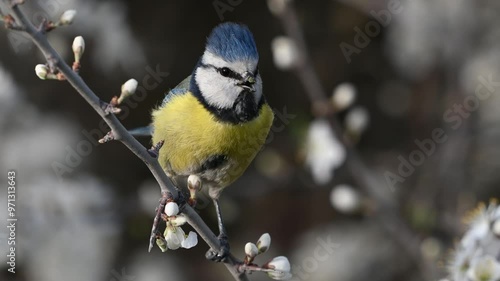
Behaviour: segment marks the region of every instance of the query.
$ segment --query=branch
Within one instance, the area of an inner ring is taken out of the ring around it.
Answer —
[[[339,138],[346,150],[346,164],[351,174],[357,185],[361,188],[377,203],[377,218],[389,234],[390,233],[420,268],[424,275],[429,274],[433,271],[423,259],[420,253],[420,241],[416,236],[403,218],[399,215],[397,202],[395,201],[393,196],[381,188],[378,180],[362,161],[354,147],[353,143],[346,136],[336,117],[334,108],[322,86],[309,57],[302,29],[291,1],[282,1],[285,2],[283,9],[275,12],[275,14],[281,22],[286,34],[295,43],[298,55],[297,64],[292,69],[303,85],[312,105],[311,111],[316,118],[324,118],[328,121],[332,130]]]
[[[17,19],[17,26],[16,30],[21,30],[27,34],[46,58],[51,68],[57,69],[85,100],[101,117],[109,126],[115,140],[119,140],[122,143],[147,165],[160,187],[162,193],[178,194],[177,189],[166,175],[155,157],[131,135],[116,117],[115,115],[111,114],[101,107],[103,103],[84,81],[80,76],[75,73],[69,65],[65,63],[61,57],[50,44],[47,39],[43,30],[34,27],[21,10],[17,1],[5,1],[11,5],[13,14]],[[187,216],[188,222],[198,233],[209,246],[214,249],[220,249],[220,244],[216,236],[204,222],[198,214],[188,205],[184,204],[182,212]],[[230,254],[225,263],[225,265],[235,280],[249,280],[245,274],[238,271],[239,265],[242,263]]]

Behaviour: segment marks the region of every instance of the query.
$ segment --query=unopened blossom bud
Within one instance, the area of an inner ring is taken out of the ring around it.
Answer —
[[[158,247],[159,247],[162,252],[166,252],[168,250],[167,245],[166,245],[164,240],[160,239],[156,239],[156,243]]]
[[[72,23],[77,13],[76,10],[66,10],[61,16],[59,22],[62,25],[68,25]]]
[[[259,251],[257,247],[254,243],[248,242],[245,246],[245,253],[248,257],[253,258],[259,253]]]
[[[351,106],[354,102],[356,98],[356,90],[354,86],[350,83],[342,83],[335,88],[331,99],[334,106],[336,110],[341,111],[346,109]]]
[[[75,57],[75,62],[79,62],[84,52],[85,48],[85,42],[82,36],[77,36],[74,40],[72,45],[72,49]]]
[[[266,233],[262,235],[257,242],[257,247],[260,255],[260,253],[262,253],[266,252],[270,247],[271,243],[271,236],[268,234],[270,233]]]
[[[367,110],[365,108],[361,107],[356,107],[354,108],[348,112],[345,121],[345,125],[346,127],[349,131],[359,135],[365,131],[369,123],[369,114]]]
[[[287,280],[291,278],[292,277],[290,264],[287,258],[283,256],[278,256],[280,257],[276,257],[265,265],[264,264],[264,268],[271,269],[274,271],[267,272],[268,276],[273,279],[276,280]]]
[[[43,80],[47,79],[47,76],[49,72],[49,68],[46,65],[42,64],[37,64],[35,68],[35,72],[38,77]]]
[[[165,207],[165,214],[167,214],[167,216],[176,216],[179,212],[179,208],[177,203],[173,202],[168,202]]]
[[[137,80],[133,79],[130,79],[124,83],[121,88],[121,94],[118,99],[118,104],[120,104],[127,98],[134,94],[136,91],[138,84]]]
[[[299,55],[298,54],[298,50],[296,45],[294,41],[288,37],[284,36],[279,36],[272,40],[271,44],[272,46],[273,59],[276,66],[282,70],[286,70],[290,69],[295,66],[298,62]]]

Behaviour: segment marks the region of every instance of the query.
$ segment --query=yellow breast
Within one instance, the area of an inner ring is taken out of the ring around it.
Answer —
[[[264,143],[274,118],[271,108],[265,103],[262,107],[258,117],[251,121],[237,125],[218,121],[191,93],[175,96],[165,105],[153,112],[153,125],[154,129],[153,144],[165,140],[164,144],[160,151],[159,160],[164,169],[177,175],[187,175],[200,167],[212,155],[226,155],[234,164],[226,171],[230,178],[221,184],[228,185],[241,175],[251,162]]]

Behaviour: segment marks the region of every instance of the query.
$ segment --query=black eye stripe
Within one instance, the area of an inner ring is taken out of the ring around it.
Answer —
[[[229,68],[225,67],[223,67],[219,68],[213,65],[209,64],[203,64],[203,63],[199,65],[204,68],[209,68],[209,67],[214,69],[220,74],[225,77],[232,78],[238,80],[242,80],[243,78],[241,75],[235,72]],[[222,72],[222,69],[227,69],[228,71],[227,75],[224,75],[220,72]]]
[[[230,71],[229,68],[223,67],[224,68],[219,68],[218,71],[222,76],[228,77],[230,75]]]
[[[222,76],[239,80],[241,80],[243,79],[242,76],[230,69],[226,67],[222,67],[224,68],[216,68],[216,69]]]

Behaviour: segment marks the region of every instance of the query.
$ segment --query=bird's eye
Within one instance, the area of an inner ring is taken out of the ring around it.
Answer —
[[[226,77],[230,76],[231,72],[231,70],[229,68],[225,67],[219,69],[219,72],[222,76]]]

